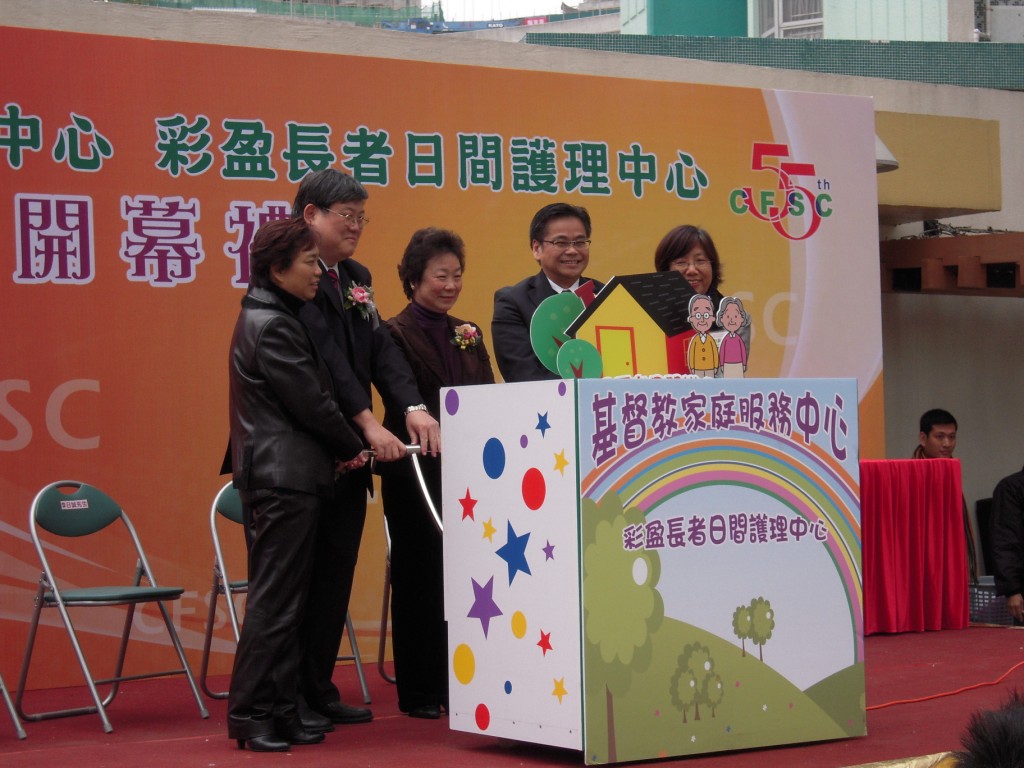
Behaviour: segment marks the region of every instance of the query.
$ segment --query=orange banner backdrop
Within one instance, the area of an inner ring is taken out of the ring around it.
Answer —
[[[356,258],[372,267],[381,316],[395,316],[406,303],[394,268],[412,231],[427,225],[455,229],[468,244],[465,288],[456,313],[481,325],[488,345],[493,291],[536,271],[528,243],[528,222],[539,207],[562,198],[589,208],[594,224],[590,274],[598,278],[652,271],[654,248],[668,228],[690,222],[711,230],[726,268],[723,292],[741,296],[755,320],[749,376],[853,376],[860,381],[862,455],[883,455],[873,112],[869,100],[740,89],[0,28],[0,252],[3,256],[0,400],[1,523],[3,676],[15,680],[38,570],[26,533],[29,502],[42,485],[61,478],[83,479],[107,491],[131,513],[161,582],[187,586],[175,618],[197,665],[209,594],[212,554],[207,519],[227,438],[227,350],[247,276],[247,244],[259,222],[286,214],[298,181],[310,168],[335,167],[351,172],[367,185],[369,225]],[[361,634],[376,640],[384,557],[379,505],[372,502],[352,608]],[[76,669],[65,666],[33,670],[32,688],[81,683]],[[233,647],[222,626],[212,672],[227,672]],[[800,352],[812,336],[832,353]],[[117,630],[114,622],[90,628],[97,636]],[[49,629],[46,642],[66,642]],[[153,617],[139,620],[144,637]]]

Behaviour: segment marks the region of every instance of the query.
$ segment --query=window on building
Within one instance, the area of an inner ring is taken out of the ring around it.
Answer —
[[[822,0],[758,0],[758,26],[761,37],[772,38],[792,38],[819,39],[823,37],[823,19]]]
[[[759,30],[761,37],[772,36],[775,28],[775,0],[759,0],[758,9]]]

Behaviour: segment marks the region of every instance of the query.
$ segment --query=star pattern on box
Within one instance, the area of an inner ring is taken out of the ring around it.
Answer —
[[[536,645],[542,649],[542,655],[546,656],[547,652],[553,650],[550,640],[551,633],[540,630],[540,639]]]
[[[482,587],[475,579],[471,579],[474,593],[474,602],[466,617],[479,619],[485,638],[488,634],[491,619],[502,615],[502,611],[494,601],[493,596],[494,577],[492,576]]]
[[[558,679],[553,680],[554,686],[552,693],[552,695],[558,698],[560,705],[562,702],[564,697],[568,695],[568,692],[565,687],[565,678],[563,677]]]
[[[495,552],[507,563],[509,584],[511,585],[517,573],[521,572],[531,576],[531,571],[526,558],[525,550],[530,537],[528,532],[521,535],[516,534],[511,522],[507,522],[507,542]]]
[[[555,455],[555,461],[554,470],[559,472],[564,477],[565,468],[567,467],[569,463],[565,456],[565,451],[563,450],[556,454]]]
[[[572,403],[572,390],[563,382],[555,382],[541,395],[509,403],[499,391],[485,408],[462,409],[467,401],[451,401],[447,414],[452,436],[451,486],[456,489],[451,503],[462,496],[451,517],[473,520],[473,526],[449,526],[445,533],[445,550],[457,553],[452,563],[446,558],[446,605],[458,607],[449,621],[451,697],[456,728],[521,738],[539,723],[553,736],[555,745],[578,747],[580,716],[567,705],[579,699],[580,654],[578,632],[578,590],[565,587],[572,581],[575,515],[562,514],[577,505],[575,419],[565,419],[557,409]],[[493,397],[487,388],[473,389],[473,396]]]
[[[466,493],[465,497],[461,498],[459,501],[462,507],[462,519],[464,520],[468,518],[475,521],[474,511],[477,500],[472,498],[470,493],[470,489],[467,487]]]
[[[548,413],[546,412],[542,414],[538,412],[537,417],[537,424],[535,429],[541,432],[542,437],[546,436],[546,431],[551,428],[548,419]]]

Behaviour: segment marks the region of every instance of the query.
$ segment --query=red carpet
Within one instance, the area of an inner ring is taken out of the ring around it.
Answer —
[[[202,720],[182,679],[127,683],[109,711],[115,732],[105,735],[96,715],[26,724],[28,739],[19,741],[5,712],[0,719],[0,766],[73,766],[77,768],[162,768],[301,764],[305,768],[337,768],[411,766],[434,768],[583,765],[582,754],[515,743],[501,743],[493,738],[449,731],[446,720],[428,721],[410,719],[398,712],[395,690],[366,665],[376,719],[371,724],[340,727],[320,745],[294,748],[288,755],[269,755],[238,751],[225,734],[225,702],[207,700],[211,718]],[[957,750],[961,733],[974,709],[997,707],[1013,687],[1024,687],[1024,671],[1015,669],[1002,683],[928,701],[870,710],[866,738],[648,763],[643,765],[684,764],[690,768],[741,768],[769,766],[836,768]],[[1024,658],[1024,632],[1009,628],[972,627],[966,630],[868,637],[866,641],[868,708],[892,701],[924,697],[996,680]],[[25,705],[31,709],[86,702],[86,688],[28,692]],[[353,667],[341,666],[335,676],[347,701],[355,704],[360,695]]]

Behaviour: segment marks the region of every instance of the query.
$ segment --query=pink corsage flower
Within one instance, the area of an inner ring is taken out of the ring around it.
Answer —
[[[344,309],[356,308],[364,320],[370,320],[376,310],[373,299],[373,291],[372,287],[354,283],[346,289],[344,300]]]
[[[471,324],[467,323],[457,326],[454,330],[454,334],[451,343],[463,350],[478,345],[481,335],[478,329]]]

